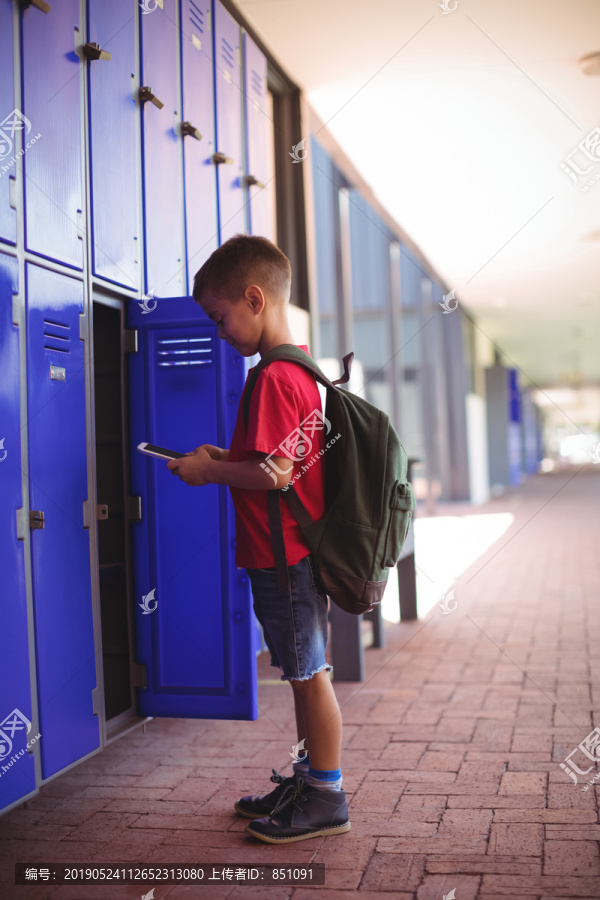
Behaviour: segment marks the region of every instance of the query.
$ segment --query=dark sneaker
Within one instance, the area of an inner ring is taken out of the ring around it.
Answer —
[[[282,787],[280,798],[270,815],[253,821],[244,831],[265,842],[277,844],[293,842],[319,836],[325,836],[347,832],[352,828],[349,820],[345,791],[324,791],[308,786],[300,776],[295,784],[290,784]]]
[[[272,769],[273,774],[269,779],[278,785],[274,790],[265,795],[245,796],[234,804],[235,810],[240,814],[246,817],[254,819],[270,815],[272,811],[275,807],[283,791],[287,786],[296,784],[296,775],[289,777],[284,777],[278,773],[276,769]]]

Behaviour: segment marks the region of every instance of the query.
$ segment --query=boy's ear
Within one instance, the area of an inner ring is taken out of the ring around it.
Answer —
[[[258,285],[250,284],[245,291],[245,296],[255,314],[259,314],[266,306],[266,299],[263,291]]]

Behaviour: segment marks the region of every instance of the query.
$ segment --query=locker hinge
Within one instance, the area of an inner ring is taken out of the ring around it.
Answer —
[[[87,340],[88,322],[88,318],[87,313],[79,313],[79,340],[83,341]]]
[[[145,664],[133,663],[133,674],[134,686],[139,688],[146,689],[147,687],[147,672]]]
[[[101,705],[100,688],[96,687],[92,689],[92,695],[93,715],[100,716],[101,712]]]
[[[12,300],[13,300],[12,313],[12,324],[18,327],[22,327],[22,320],[23,310],[19,294],[14,294]]]
[[[43,0],[21,0],[21,6],[27,6],[32,5],[36,7],[45,13],[48,13],[51,9],[50,5]]]
[[[76,212],[77,228],[77,238],[84,241],[85,235],[85,221],[83,211],[78,209]]]
[[[138,334],[137,329],[123,329],[123,351],[126,353],[138,351]]]
[[[16,176],[10,174],[8,183],[9,185],[9,206],[13,209],[17,210],[17,201],[18,201],[16,188],[17,188]]]
[[[141,521],[142,517],[141,500],[141,496],[127,496],[127,519],[130,521]]]
[[[24,508],[16,509],[16,517],[17,539],[24,541],[26,535],[29,530],[29,518],[28,513]]]
[[[89,499],[83,502],[83,512],[84,528],[89,528],[92,520],[106,520],[108,517],[108,506],[105,504],[99,504],[94,506]]]

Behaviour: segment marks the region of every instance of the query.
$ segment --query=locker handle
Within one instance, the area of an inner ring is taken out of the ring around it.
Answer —
[[[247,175],[246,181],[248,186],[257,186],[262,189],[266,185],[260,181],[253,175]]]
[[[44,512],[39,510],[31,510],[29,514],[29,525],[30,529],[43,529],[45,526],[45,519]]]
[[[22,0],[21,5],[26,6],[33,5],[45,13],[48,13],[51,9],[50,5],[42,0]]]
[[[82,46],[83,51],[89,60],[103,60],[110,61],[113,55],[107,51],[102,50],[98,43],[94,42],[88,42]]]
[[[149,86],[141,86],[139,89],[139,97],[142,102],[151,101],[158,109],[162,109],[164,107],[164,103],[158,99]]]
[[[211,158],[212,162],[217,165],[220,164],[233,164],[233,159],[228,157],[224,154],[219,152],[215,152]]]
[[[181,123],[181,135],[189,135],[193,137],[198,141],[202,140],[202,136],[198,129],[190,122],[186,121]]]

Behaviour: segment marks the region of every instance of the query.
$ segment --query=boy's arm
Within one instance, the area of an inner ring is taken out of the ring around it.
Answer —
[[[285,457],[269,457],[268,463],[265,462],[267,454],[257,454],[257,458],[236,462],[230,462],[225,459],[212,457],[206,449],[204,445],[184,457],[168,461],[167,467],[184,482],[193,486],[201,486],[211,483],[227,485],[231,487],[249,490],[267,490],[280,489],[286,486],[290,480],[293,469],[293,461]]]
[[[205,444],[195,450],[202,449],[206,450],[211,458],[215,460],[222,461],[227,461],[229,457],[229,449],[223,448],[208,444]]]

